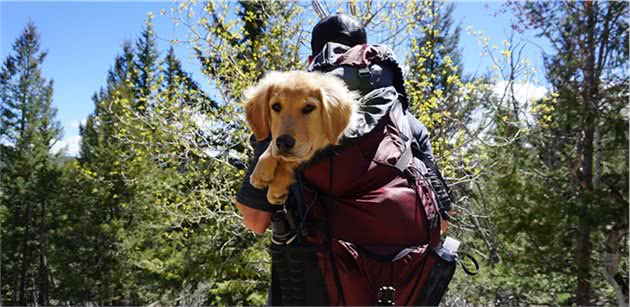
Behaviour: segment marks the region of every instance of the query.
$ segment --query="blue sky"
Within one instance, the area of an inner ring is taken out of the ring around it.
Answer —
[[[170,18],[159,15],[160,9],[172,7],[173,2],[121,2],[117,1],[101,2],[80,1],[70,2],[28,1],[10,2],[0,0],[0,56],[4,59],[11,51],[13,42],[19,35],[25,24],[31,19],[38,27],[42,38],[41,46],[49,52],[43,67],[43,76],[55,80],[54,95],[54,102],[58,109],[58,118],[64,129],[63,144],[68,145],[70,154],[76,154],[80,138],[78,134],[78,123],[85,119],[95,108],[90,98],[105,82],[107,71],[112,64],[115,56],[120,53],[123,40],[135,41],[140,33],[149,10],[155,13],[155,29],[158,36],[158,46],[163,56],[168,47],[168,40],[177,37],[182,38],[185,34],[183,27],[175,27]],[[471,26],[477,30],[481,30],[492,39],[493,44],[501,45],[501,41],[508,35],[512,18],[509,14],[493,15],[502,4],[495,2],[476,2],[464,1],[456,3],[454,18],[463,28],[460,44],[463,56],[464,72],[471,73],[485,71],[490,64],[488,60],[479,56],[481,49],[473,37],[466,33],[466,27]],[[176,48],[176,53],[183,63],[185,69],[206,89],[208,81],[200,72],[199,67],[192,58],[190,50],[182,44]],[[526,48],[525,53],[539,70],[538,79],[542,81],[541,49],[532,44]],[[527,33],[524,38],[545,47],[545,42]]]

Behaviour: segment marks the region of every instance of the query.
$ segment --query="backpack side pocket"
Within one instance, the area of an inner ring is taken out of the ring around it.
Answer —
[[[457,265],[456,255],[441,247],[440,248],[431,250],[428,256],[427,263],[425,267],[430,268],[426,273],[428,275],[417,300],[412,305],[429,306],[437,306],[448,289],[448,286],[452,279]]]

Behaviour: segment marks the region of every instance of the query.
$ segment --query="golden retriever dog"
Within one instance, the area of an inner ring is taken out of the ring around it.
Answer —
[[[257,188],[268,187],[267,198],[271,204],[284,204],[288,195],[288,188],[294,181],[294,171],[297,166],[310,159],[319,151],[330,145],[337,145],[344,131],[349,125],[356,111],[357,94],[348,90],[343,80],[331,75],[315,72],[290,71],[288,72],[270,72],[255,85],[245,92],[245,102],[246,120],[258,141],[266,140],[271,134],[271,143],[261,156],[250,178],[250,183]]]

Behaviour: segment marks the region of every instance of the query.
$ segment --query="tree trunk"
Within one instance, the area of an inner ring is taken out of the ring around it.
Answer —
[[[577,249],[576,253],[577,275],[577,283],[576,300],[578,306],[590,305],[591,298],[590,273],[590,266],[591,244],[590,239],[591,227],[590,223],[583,218],[581,218],[578,228]]]
[[[17,305],[26,306],[26,294],[27,276],[26,276],[29,265],[30,252],[28,244],[30,228],[31,212],[31,203],[27,199],[27,209],[25,223],[25,230],[22,242],[22,261],[19,282],[19,287],[17,293]]]
[[[582,70],[584,75],[582,97],[580,128],[581,145],[578,149],[578,163],[581,169],[579,179],[582,191],[580,204],[583,209],[579,217],[576,255],[577,277],[576,304],[583,305],[591,305],[591,293],[590,276],[591,271],[590,258],[592,250],[590,239],[591,235],[591,219],[592,197],[588,197],[593,194],[593,172],[595,124],[595,112],[594,108],[596,100],[597,86],[595,66],[595,49],[597,45],[595,39],[595,29],[597,9],[593,7],[593,2],[585,1],[583,5],[586,19],[585,28],[582,33],[585,37],[585,41],[581,41],[585,58],[584,66]]]
[[[46,202],[44,199],[41,204],[42,210],[41,215],[41,219],[39,227],[40,232],[39,243],[40,247],[39,264],[39,292],[40,294],[38,300],[40,304],[45,306],[49,305],[48,298],[48,282],[49,270],[47,260],[46,251],[47,245],[45,217],[46,217]]]
[[[615,289],[618,306],[628,306],[628,286],[625,281],[617,277],[620,276],[619,267],[621,256],[620,249],[620,245],[626,243],[625,238],[628,226],[628,216],[624,216],[623,221],[613,227],[606,237],[605,245],[605,249],[603,257],[604,267],[604,274],[609,284]]]

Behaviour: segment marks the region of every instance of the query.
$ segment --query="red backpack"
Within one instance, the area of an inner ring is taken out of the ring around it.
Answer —
[[[292,188],[289,203],[296,204],[274,214],[272,218],[274,230],[271,305],[438,305],[454,273],[456,265],[456,255],[442,248],[440,234],[440,216],[433,187],[427,176],[431,160],[424,159],[415,141],[405,114],[406,96],[403,89],[392,86],[372,88],[362,99],[362,108],[381,108],[377,116],[368,116],[353,129],[348,131],[342,145],[326,149],[301,169],[297,184]],[[374,63],[389,65],[386,61],[391,59],[366,45],[339,51],[340,45],[331,45],[339,56],[334,59],[329,71],[342,64],[360,70]],[[331,46],[326,46],[323,53],[330,52]]]

